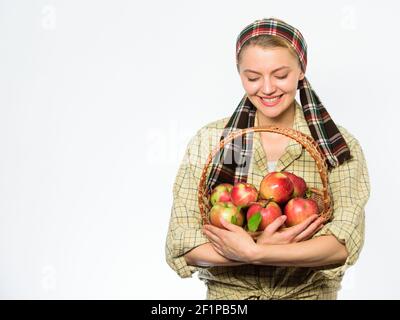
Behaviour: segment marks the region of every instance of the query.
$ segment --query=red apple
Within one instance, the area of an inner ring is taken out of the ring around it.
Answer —
[[[216,204],[218,202],[226,202],[231,201],[231,196],[230,194],[233,187],[231,184],[227,183],[222,183],[215,187],[212,192],[210,197],[210,201],[212,206]]]
[[[292,196],[293,197],[304,197],[305,193],[306,193],[307,187],[306,183],[304,179],[292,173],[288,172],[281,172],[284,174],[290,179],[293,184],[294,188],[294,190]]]
[[[217,202],[211,209],[209,213],[209,219],[211,224],[220,228],[224,228],[220,221],[221,218],[229,222],[239,226],[242,226],[244,222],[244,216],[236,206],[231,202]]]
[[[264,177],[260,185],[260,195],[262,199],[268,199],[281,204],[287,201],[291,198],[294,188],[293,184],[289,178],[284,174],[280,172],[271,172]]]
[[[290,200],[286,205],[284,209],[284,213],[287,217],[285,224],[289,227],[296,225],[302,222],[311,216],[319,213],[318,207],[316,202],[311,199],[306,199],[297,197]]]
[[[257,231],[262,231],[277,218],[283,214],[280,207],[276,202],[265,200],[260,200],[250,206],[247,212],[247,222],[254,215],[259,212],[261,215],[261,221],[258,227]]]
[[[241,207],[239,208],[246,207],[252,202],[253,202],[257,201],[258,197],[258,192],[254,185],[253,185],[249,183],[239,182],[234,185],[232,189],[231,194],[232,203],[236,206]]]

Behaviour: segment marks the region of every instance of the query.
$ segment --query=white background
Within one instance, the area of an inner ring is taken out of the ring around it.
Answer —
[[[164,247],[172,200],[172,186],[178,166],[188,141],[201,126],[232,113],[244,92],[235,68],[235,40],[242,28],[256,19],[273,16],[284,20],[301,30],[308,44],[308,78],[335,121],[346,128],[359,139],[368,161],[372,191],[366,214],[366,242],[358,263],[347,271],[339,299],[399,299],[399,211],[397,205],[400,187],[398,170],[399,102],[399,78],[398,5],[396,1],[178,1],[106,1],[86,0],[52,1],[0,1],[0,298],[61,299],[204,299],[206,290],[199,278],[181,279],[169,268],[164,259]]]

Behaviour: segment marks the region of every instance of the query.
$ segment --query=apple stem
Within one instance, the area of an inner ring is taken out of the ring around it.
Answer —
[[[266,208],[268,204],[272,201],[272,198],[267,198],[269,199],[263,199],[266,201],[265,204],[261,204],[261,207]]]

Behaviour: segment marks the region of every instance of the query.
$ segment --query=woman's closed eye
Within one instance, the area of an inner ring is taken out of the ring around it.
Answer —
[[[276,76],[277,79],[281,80],[286,79],[288,75],[283,75],[285,76]],[[248,81],[253,82],[257,81],[258,80],[260,79],[258,78],[248,78]]]

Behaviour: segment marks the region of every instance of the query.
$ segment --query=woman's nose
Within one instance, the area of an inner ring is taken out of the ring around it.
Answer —
[[[270,79],[266,78],[264,78],[263,87],[262,85],[262,90],[265,95],[270,95],[274,93],[276,89],[275,86],[275,84]]]

